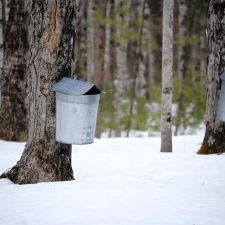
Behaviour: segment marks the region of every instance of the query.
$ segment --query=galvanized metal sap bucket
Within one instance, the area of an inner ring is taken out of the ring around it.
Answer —
[[[56,93],[56,140],[63,143],[80,145],[93,143],[95,134],[97,115],[101,91],[93,84],[69,78],[63,78],[61,81],[54,85],[53,89]]]

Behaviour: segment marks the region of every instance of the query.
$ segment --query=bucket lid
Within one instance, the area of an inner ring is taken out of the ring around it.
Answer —
[[[94,95],[102,93],[101,90],[98,89],[96,85],[86,82],[69,78],[68,77],[64,77],[64,78],[54,85],[52,89],[53,91],[68,95],[78,96],[81,95]]]

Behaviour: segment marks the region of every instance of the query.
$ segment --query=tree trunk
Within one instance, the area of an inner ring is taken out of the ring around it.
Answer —
[[[118,11],[116,15],[116,76],[114,81],[115,91],[115,128],[116,126],[115,133],[116,137],[120,137],[121,135],[122,126],[121,125],[123,113],[123,102],[122,102],[125,96],[125,84],[127,77],[127,41],[124,35],[125,30],[128,28],[128,23],[129,1],[121,0],[115,0],[115,6]]]
[[[87,66],[87,81],[90,83],[93,77],[94,71],[94,37],[93,20],[93,8],[94,0],[88,0],[87,9]]]
[[[162,51],[162,89],[161,112],[161,152],[172,152],[172,128],[171,130],[172,122],[172,77],[173,55],[173,16],[174,0],[164,0],[163,5],[163,39],[162,46],[163,44]]]
[[[18,141],[22,139],[27,133],[25,100],[26,94],[26,57],[28,49],[27,30],[28,32],[27,23],[27,14],[25,5],[23,0],[10,0],[10,8],[9,17],[6,25],[4,49],[3,79],[2,104],[0,114],[0,139],[11,141]]]
[[[146,87],[147,92],[146,95],[148,98],[149,91],[151,86],[154,85],[155,63],[155,56],[153,44],[155,42],[154,39],[154,33],[152,27],[153,21],[154,19],[152,14],[152,10],[148,4],[145,9],[145,13],[144,17],[148,19],[148,25],[146,33],[147,31],[148,40],[145,46],[146,47],[147,45],[146,54],[146,61],[147,69],[146,78],[147,82]],[[150,38],[150,42],[149,40]]]
[[[2,96],[3,76],[2,78],[3,74],[3,59],[4,47],[3,49],[4,44],[5,32],[4,33],[5,29],[5,0],[1,0],[0,3],[0,22],[1,20],[0,27],[0,107],[1,109],[2,101]]]
[[[126,136],[129,137],[131,129],[132,129],[133,122],[133,118],[135,107],[135,101],[137,97],[137,84],[140,80],[142,78],[138,76],[143,75],[140,73],[143,68],[141,68],[142,60],[142,50],[143,32],[144,18],[145,0],[137,0],[139,1],[133,0],[135,1],[131,1],[130,12],[130,26],[133,32],[138,34],[136,40],[132,42],[129,43],[130,53],[131,53],[130,58],[130,71],[132,82],[131,89],[131,93],[129,111],[129,119],[127,125],[127,129]],[[137,18],[139,21],[138,25],[137,23]]]
[[[73,59],[73,49],[75,6],[75,1],[71,0],[59,0],[37,1],[33,0],[28,3],[31,8],[29,34],[30,46],[29,50],[28,81],[29,111],[29,126],[28,141],[22,156],[16,165],[9,171],[3,174],[1,177],[7,177],[15,183],[23,184],[52,181],[64,181],[73,179],[73,173],[71,165],[71,145],[56,143],[55,138],[55,98],[51,87],[64,76],[71,74],[71,62]]]
[[[112,6],[111,5],[111,0],[107,0],[106,11],[106,16],[105,33],[104,50],[104,67],[103,65],[105,77],[107,77],[108,74],[109,76],[110,70],[110,42],[111,32],[109,20],[110,20],[110,11]]]
[[[94,56],[95,69],[93,79],[93,83],[96,84],[102,91],[104,88],[105,78],[107,74],[109,71],[109,65],[110,43],[110,22],[109,24],[110,16],[110,12],[111,4],[110,0],[105,0],[100,3],[98,2],[100,1],[95,0],[96,10],[98,17],[99,18],[95,18],[94,24],[95,34],[95,58]],[[102,119],[98,119],[97,124],[96,133],[96,137],[100,138],[103,128],[103,121]],[[99,111],[100,116],[99,118],[101,118],[102,114],[102,108],[100,108],[100,113]]]
[[[109,64],[109,75],[111,91],[110,108],[109,107],[110,112],[109,116],[110,120],[109,127],[109,135],[107,136],[111,137],[115,136],[114,133],[114,132],[116,129],[116,118],[115,120],[116,115],[115,111],[116,111],[115,97],[116,89],[114,80],[116,79],[116,39],[113,34],[117,33],[116,32],[116,26],[112,26],[112,24],[111,22],[109,27],[110,29],[109,52],[109,59],[110,57]],[[110,10],[109,15],[110,19],[109,22],[114,21],[115,21],[115,1],[113,0],[109,0],[110,2]]]
[[[140,7],[138,7],[138,11],[139,13],[138,17],[140,21],[139,28],[140,30],[138,44],[139,42],[139,52],[137,56],[139,58],[135,59],[138,61],[138,69],[135,87],[135,97],[137,97],[133,100],[139,101],[144,97],[146,96],[146,89],[147,85],[146,84],[147,82],[145,74],[146,74],[146,61],[148,52],[149,39],[149,30],[150,32],[149,25],[149,21],[145,21],[145,17],[149,16],[148,15],[148,13],[146,16],[147,7],[146,0],[139,0],[140,4]]]
[[[163,11],[162,13],[163,7],[163,1],[147,0],[148,5],[150,10],[150,20],[149,20],[151,32],[152,33],[148,35],[151,37],[150,42],[153,55],[153,59],[153,61],[149,63],[149,67],[148,69],[153,69],[152,74],[150,70],[149,74],[151,74],[149,78],[149,84],[152,85],[158,85],[161,80],[161,76],[159,76],[159,72],[161,75],[162,55],[162,17]],[[151,99],[151,93],[152,95],[151,88],[149,92],[150,97]],[[148,58],[151,60],[152,60],[152,59]]]
[[[201,154],[207,154],[220,153],[225,152],[225,141],[224,137],[225,129],[225,122],[218,121],[216,118],[217,109],[218,105],[220,83],[219,78],[220,73],[225,72],[225,60],[224,56],[225,48],[225,29],[224,25],[225,15],[225,0],[210,0],[210,3],[208,13],[208,27],[207,32],[209,51],[208,57],[207,74],[207,95],[206,118],[206,129],[204,139],[201,147],[198,153]]]
[[[87,58],[87,8],[88,2],[86,1],[79,1],[79,5],[77,7],[76,19],[75,23],[76,21],[75,49],[74,49],[76,57],[76,62],[75,69],[76,79],[83,80],[87,80],[87,70],[86,66]]]
[[[106,13],[107,1],[102,1],[101,4],[98,0],[94,0],[93,4],[94,4],[95,11],[93,24],[94,32],[94,73],[92,79],[93,83],[97,85],[100,89],[103,89],[104,79],[104,54],[105,34],[105,23]],[[103,20],[104,22],[101,21]]]
[[[182,123],[182,118],[183,120],[185,112],[184,103],[184,93],[183,89],[184,81],[186,73],[186,65],[187,61],[185,57],[187,55],[185,51],[186,50],[185,39],[187,36],[187,4],[186,0],[180,0],[179,3],[178,27],[179,42],[178,49],[178,69],[179,89],[179,95],[177,105],[177,112],[175,126],[175,133],[173,134],[177,135],[180,127]]]
[[[206,55],[204,54],[205,52],[206,41],[203,35],[201,35],[200,41],[201,45],[200,43],[201,54],[202,56],[200,62],[200,78],[202,90],[206,89],[205,88],[205,77],[207,65],[206,64],[206,58],[204,56]],[[202,96],[204,96],[204,91],[200,92],[202,93]]]

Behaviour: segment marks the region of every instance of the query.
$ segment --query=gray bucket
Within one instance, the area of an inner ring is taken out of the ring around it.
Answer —
[[[93,143],[95,135],[97,116],[98,108],[100,97],[101,92],[95,85],[91,84],[81,81],[74,80],[69,78],[64,78],[52,88],[56,93],[56,141],[63,143],[80,145]]]

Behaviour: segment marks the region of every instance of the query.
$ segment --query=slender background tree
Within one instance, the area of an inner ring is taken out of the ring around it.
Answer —
[[[9,4],[10,9],[8,19],[5,26],[5,37],[1,36],[4,38],[4,52],[2,74],[2,102],[0,110],[0,138],[5,140],[12,141],[16,141],[25,140],[27,136],[26,106],[25,102],[26,94],[26,66],[28,46],[28,39],[27,35],[28,29],[27,13],[25,5],[25,1],[21,0],[11,0]],[[4,8],[4,5],[1,6]]]
[[[174,0],[164,0],[163,5],[163,39],[162,48],[163,46],[162,53],[162,86],[161,119],[161,152],[172,152],[172,79],[173,57],[173,26]]]

